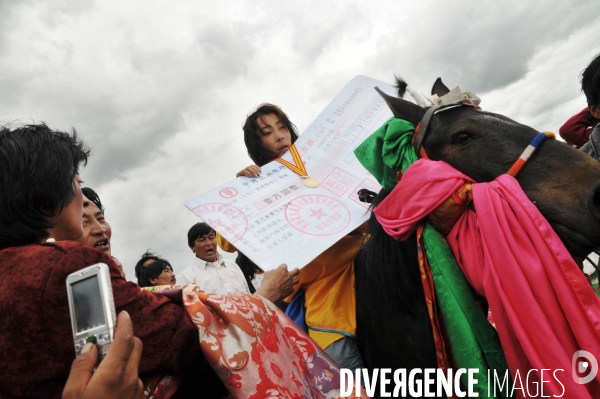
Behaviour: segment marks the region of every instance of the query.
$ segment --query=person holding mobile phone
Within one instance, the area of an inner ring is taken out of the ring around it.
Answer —
[[[69,274],[97,263],[108,264],[116,312],[128,311],[136,335],[145,345],[139,364],[139,374],[145,376],[159,372],[178,374],[185,378],[177,393],[185,398],[189,387],[195,393],[200,385],[204,397],[222,398],[227,392],[201,352],[197,329],[189,318],[182,304],[174,302],[167,297],[141,291],[137,285],[122,278],[115,262],[106,252],[74,242],[83,235],[82,219],[84,198],[81,189],[80,166],[86,163],[90,152],[74,131],[70,133],[54,131],[43,123],[16,128],[0,127],[0,272],[11,277],[0,281],[0,320],[4,321],[0,335],[0,398],[60,398],[75,354],[65,280]],[[193,373],[194,381],[184,377]]]
[[[98,348],[92,343],[87,343],[83,348],[81,354],[72,364],[70,373],[62,395],[62,399],[135,399],[144,398],[143,385],[138,376],[138,370],[143,346],[141,341],[133,335],[133,327],[130,316],[126,311],[122,311],[117,317],[117,323],[113,342],[105,358],[94,373],[94,368],[97,364],[98,356]]]

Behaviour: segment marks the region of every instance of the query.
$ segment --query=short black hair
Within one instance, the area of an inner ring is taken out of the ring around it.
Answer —
[[[273,154],[262,145],[261,138],[261,129],[257,122],[260,118],[264,123],[264,117],[270,114],[274,114],[278,116],[279,120],[286,126],[291,136],[291,142],[294,143],[298,138],[297,130],[295,126],[281,109],[275,105],[267,103],[263,103],[252,114],[248,115],[243,128],[244,136],[244,140],[248,153],[250,157],[257,166],[262,166],[274,160],[275,155]]]
[[[581,75],[581,80],[582,90],[586,97],[589,106],[593,106],[600,107],[600,54],[598,54],[586,68]]]
[[[97,193],[92,189],[88,187],[83,187],[82,190],[83,195],[88,199],[104,214],[105,210]]]
[[[155,285],[149,281],[152,279],[157,279],[162,273],[165,269],[169,268],[173,270],[169,262],[164,259],[159,259],[145,266],[140,267],[140,275],[138,278],[138,285],[141,287],[148,287]]]
[[[81,164],[86,165],[90,151],[78,137],[74,128],[71,133],[51,130],[45,123],[22,126],[11,130],[8,126],[0,127],[0,249],[39,242],[48,236],[48,229],[54,227],[49,219],[62,211],[74,198],[76,194],[73,180]]]
[[[135,268],[135,275],[138,280],[138,284],[139,283],[140,275],[140,271],[143,266],[143,263],[150,259],[157,260],[161,260],[162,258],[158,255],[154,253],[149,249],[142,255],[142,256],[140,260],[136,263]]]
[[[187,235],[188,241],[188,247],[193,248],[195,242],[198,238],[207,234],[211,232],[215,232],[213,228],[206,223],[202,222],[201,223],[197,223],[190,228]]]

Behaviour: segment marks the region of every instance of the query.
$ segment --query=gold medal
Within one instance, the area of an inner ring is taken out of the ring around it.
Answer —
[[[303,182],[306,187],[311,188],[315,188],[319,186],[320,184],[319,180],[315,179],[316,178],[306,177]]]

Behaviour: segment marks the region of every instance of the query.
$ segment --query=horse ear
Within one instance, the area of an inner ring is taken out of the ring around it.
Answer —
[[[388,95],[382,91],[377,87],[374,89],[381,95],[396,118],[405,120],[411,123],[416,126],[420,121],[425,112],[425,110],[419,106],[405,100],[394,97]]]
[[[441,97],[446,94],[450,92],[450,89],[442,82],[441,78],[438,77],[433,85],[431,92],[432,95],[435,94],[439,97]]]

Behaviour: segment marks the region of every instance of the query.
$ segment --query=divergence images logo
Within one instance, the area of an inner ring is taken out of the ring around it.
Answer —
[[[596,376],[598,372],[598,364],[597,360],[594,355],[587,351],[583,350],[578,350],[580,351],[575,352],[572,358],[572,375],[575,382],[579,384],[584,384],[588,383],[593,380]],[[580,377],[586,373],[588,373],[586,376]]]

